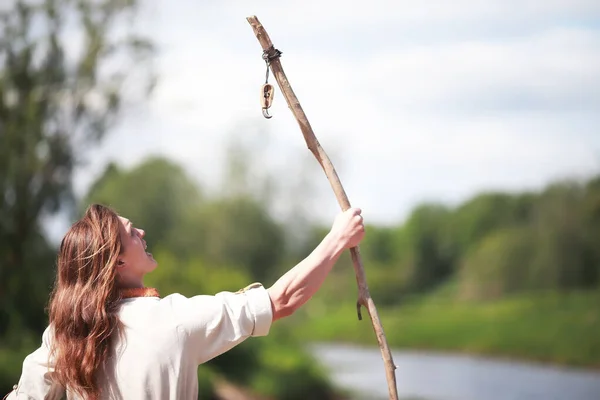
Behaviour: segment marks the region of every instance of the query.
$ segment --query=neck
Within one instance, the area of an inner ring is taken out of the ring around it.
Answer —
[[[143,279],[143,275],[138,277],[128,276],[120,276],[118,280],[117,284],[120,289],[135,289],[144,288]]]

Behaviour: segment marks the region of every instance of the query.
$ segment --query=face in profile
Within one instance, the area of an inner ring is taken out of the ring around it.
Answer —
[[[128,280],[132,278],[136,278],[143,277],[143,275],[152,271],[156,268],[157,264],[151,253],[147,251],[146,241],[144,240],[145,232],[141,229],[134,227],[130,220],[120,216],[120,235],[122,246],[122,251],[118,261],[118,272],[122,280]]]

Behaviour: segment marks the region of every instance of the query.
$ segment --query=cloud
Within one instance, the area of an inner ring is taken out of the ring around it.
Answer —
[[[600,107],[600,72],[600,54],[596,51],[600,46],[600,36],[597,31],[581,29],[564,29],[560,28],[516,39],[497,41],[470,41],[451,43],[433,47],[416,46],[402,51],[388,51],[371,60],[368,75],[374,77],[369,83],[384,93],[386,88],[397,93],[397,98],[407,107],[424,108],[428,111],[441,107],[453,109],[467,107],[475,110],[540,109],[551,111],[561,111],[584,108],[591,111]]]
[[[303,163],[312,158],[279,89],[271,112],[275,117],[267,122],[260,114],[259,90],[264,80],[265,66],[260,57],[260,49],[244,17],[256,13],[283,52],[282,65],[318,137],[335,164],[352,201],[365,209],[365,215],[375,221],[397,221],[422,199],[457,202],[483,189],[515,190],[539,187],[551,180],[569,175],[581,176],[598,171],[600,103],[600,28],[587,23],[600,12],[598,1],[576,1],[397,2],[376,1],[360,7],[340,2],[307,1],[297,6],[282,2],[182,2],[181,8],[158,4],[140,25],[150,28],[161,45],[161,81],[144,115],[128,115],[120,129],[108,140],[95,160],[96,169],[118,149],[127,149],[126,163],[133,163],[150,152],[161,152],[183,163],[194,176],[214,183],[219,177],[224,145],[233,129],[243,136],[264,127],[266,145],[262,166],[284,180],[286,161],[293,160]],[[322,205],[314,213],[328,219],[337,207],[323,175],[316,171]],[[92,177],[91,169],[80,171],[79,186],[84,191],[83,176]]]
[[[539,21],[554,18],[569,18],[575,16],[583,16],[600,12],[600,7],[595,0],[575,0],[571,1],[553,0],[546,1],[542,4],[536,0],[489,0],[476,2],[468,0],[460,0],[449,2],[442,0],[424,2],[380,0],[374,0],[367,3],[353,1],[335,0],[326,1],[318,0],[306,0],[301,3],[293,4],[271,0],[256,1],[251,4],[241,0],[227,2],[222,6],[228,15],[240,14],[244,12],[249,15],[255,13],[259,18],[262,14],[267,18],[286,21],[289,26],[294,27],[300,21],[311,25],[304,25],[304,30],[314,30],[345,27],[353,27],[367,23],[379,24],[387,22],[416,25],[431,22],[437,23],[494,22],[508,18],[518,21],[535,19]]]

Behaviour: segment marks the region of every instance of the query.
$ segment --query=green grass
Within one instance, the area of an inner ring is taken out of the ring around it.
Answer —
[[[424,349],[461,352],[531,360],[596,368],[600,367],[600,292],[580,292],[566,294],[546,293],[520,295],[493,302],[470,302],[454,300],[451,291],[444,289],[436,293],[412,300],[401,306],[390,308],[378,308],[388,342],[394,348]],[[367,313],[363,309],[363,320],[358,322],[353,301],[333,304],[316,299],[315,304],[310,304],[304,315],[300,315],[293,325],[294,332],[307,341],[339,341],[377,345]]]

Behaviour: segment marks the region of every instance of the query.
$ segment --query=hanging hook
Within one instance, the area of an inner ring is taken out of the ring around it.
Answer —
[[[268,113],[268,109],[271,106],[274,93],[274,86],[268,83],[270,65],[268,57],[267,57],[263,53],[263,57],[265,60],[266,67],[265,82],[261,89],[261,99],[262,111],[263,115],[267,120],[273,117]]]
[[[261,89],[261,100],[262,110],[263,116],[267,119],[273,118],[268,111],[272,103],[273,98],[274,94],[274,86],[268,83],[270,66],[270,61],[278,58],[281,56],[282,52],[276,49],[271,45],[269,49],[263,51],[262,57],[264,60],[266,65],[265,82]]]
[[[261,91],[262,95],[261,99],[262,111],[264,117],[269,119],[273,116],[269,115],[268,110],[271,106],[273,98],[274,92],[274,87],[270,84],[266,83],[262,86]]]

